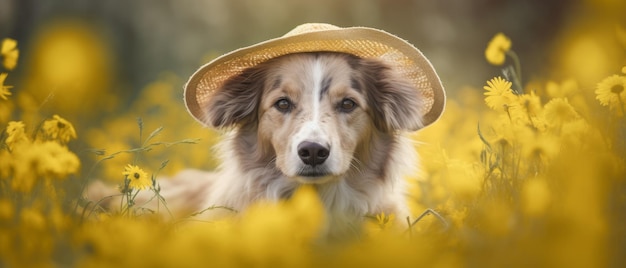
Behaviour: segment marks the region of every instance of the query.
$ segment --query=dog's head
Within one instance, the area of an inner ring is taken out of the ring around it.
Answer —
[[[367,148],[372,135],[394,135],[399,131],[412,131],[422,127],[420,109],[423,102],[417,91],[409,82],[389,66],[377,59],[364,59],[341,53],[320,52],[316,53],[298,53],[279,57],[245,70],[239,75],[230,79],[213,96],[209,104],[206,123],[217,128],[232,127],[255,131],[258,142],[268,146],[266,154],[274,154],[270,158],[284,175],[304,183],[322,183],[341,177],[360,159],[355,153],[358,147]]]

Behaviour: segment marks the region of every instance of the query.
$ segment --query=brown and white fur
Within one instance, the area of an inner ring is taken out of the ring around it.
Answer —
[[[281,56],[245,70],[241,74],[231,78],[215,92],[206,108],[207,114],[203,121],[210,126],[228,131],[219,148],[223,163],[217,172],[184,171],[171,180],[161,181],[163,193],[171,207],[185,206],[189,209],[198,210],[212,206],[225,206],[242,211],[256,201],[287,199],[299,185],[310,184],[314,186],[330,218],[330,230],[344,230],[347,223],[382,212],[395,214],[397,219],[405,219],[409,214],[406,203],[403,175],[412,171],[416,164],[415,153],[410,140],[403,133],[422,128],[420,109],[422,105],[421,96],[409,81],[391,67],[378,59],[365,59],[343,53],[319,52],[315,53],[299,53]]]

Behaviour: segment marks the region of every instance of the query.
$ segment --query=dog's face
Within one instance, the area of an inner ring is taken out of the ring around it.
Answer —
[[[371,135],[391,135],[400,130],[415,130],[422,127],[420,109],[422,104],[420,96],[408,81],[378,60],[364,59],[341,53],[299,53],[280,57],[246,70],[242,74],[227,81],[223,87],[215,93],[209,105],[208,123],[216,127],[234,126],[256,130],[257,142],[261,143],[265,154],[273,154],[270,158],[284,175],[304,183],[324,183],[341,177],[365,155],[375,152],[354,153],[358,150],[368,150],[368,141]]]
[[[368,132],[371,125],[366,112],[368,108],[366,98],[361,89],[352,79],[352,69],[345,57],[327,55],[323,56],[307,54],[299,54],[281,59],[268,73],[264,95],[260,103],[259,116],[259,133],[265,137],[269,137],[276,153],[276,166],[286,175],[304,182],[313,182],[320,183],[342,175],[350,168],[355,148],[362,139],[363,133]]]

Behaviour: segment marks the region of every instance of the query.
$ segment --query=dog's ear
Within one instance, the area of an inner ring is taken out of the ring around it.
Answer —
[[[368,100],[368,104],[370,108],[370,114],[376,127],[383,132],[391,132],[397,130],[410,131],[414,131],[423,127],[421,109],[423,105],[423,101],[420,93],[411,83],[408,79],[395,72],[391,67],[379,60],[373,59],[360,59],[356,67],[360,75],[361,85],[364,90]]]
[[[216,128],[223,128],[255,122],[259,103],[265,82],[265,68],[261,66],[257,66],[246,69],[240,74],[232,77],[225,81],[223,86],[216,91],[207,105],[208,111],[206,123]]]

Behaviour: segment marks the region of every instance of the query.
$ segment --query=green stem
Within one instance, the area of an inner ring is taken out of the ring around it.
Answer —
[[[616,93],[617,95],[618,100],[619,104],[622,114],[622,116],[625,116],[626,115],[624,107],[624,104],[621,98],[620,93]]]
[[[521,64],[518,56],[513,50],[509,50],[505,53],[513,60],[515,68],[515,78],[513,82],[515,83],[518,89],[520,89],[519,92],[521,93],[523,92],[522,83],[521,85],[522,77]]]

